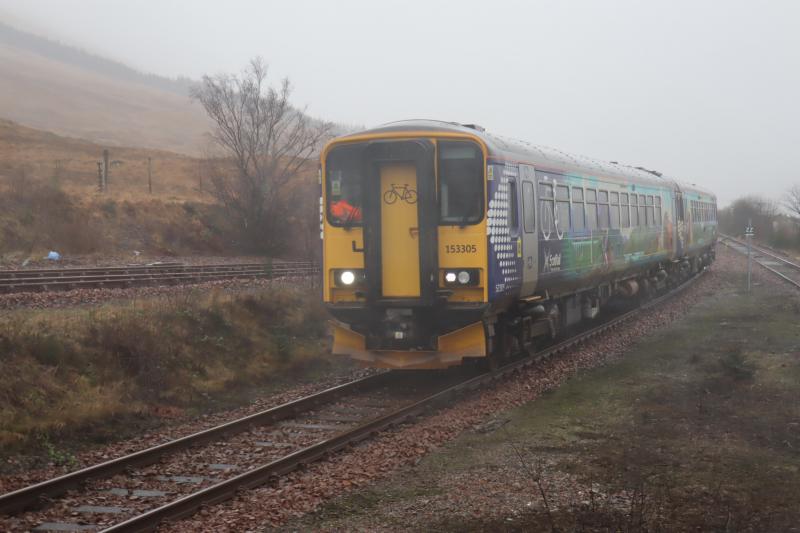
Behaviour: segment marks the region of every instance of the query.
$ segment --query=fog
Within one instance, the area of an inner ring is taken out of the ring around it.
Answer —
[[[174,77],[239,71],[253,55],[266,58],[276,79],[287,75],[295,86],[294,101],[315,116],[342,123],[370,125],[406,118],[431,118],[480,124],[493,132],[581,154],[653,168],[714,190],[723,204],[748,193],[779,198],[792,183],[800,183],[798,152],[800,109],[795,101],[800,91],[800,4],[793,2],[642,2],[632,1],[440,2],[408,0],[397,2],[340,1],[334,2],[157,1],[81,0],[0,0],[0,17],[25,29],[125,62],[141,70]]]

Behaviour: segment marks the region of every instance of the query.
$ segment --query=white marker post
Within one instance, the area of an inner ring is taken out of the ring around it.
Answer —
[[[745,234],[747,242],[748,261],[747,284],[747,291],[750,292],[751,288],[751,273],[752,269],[751,265],[752,261],[751,244],[751,239],[754,235],[754,230],[751,221],[745,229]]]

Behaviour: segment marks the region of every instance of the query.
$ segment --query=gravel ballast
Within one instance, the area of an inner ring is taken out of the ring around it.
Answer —
[[[353,490],[386,478],[399,469],[417,463],[420,458],[453,439],[464,431],[493,425],[499,413],[534,400],[544,392],[556,387],[583,369],[592,368],[623,357],[627,349],[644,336],[682,317],[695,302],[719,289],[723,282],[716,274],[718,270],[731,268],[740,260],[723,251],[717,262],[707,274],[684,292],[657,309],[649,310],[623,325],[536,367],[465,398],[451,408],[440,411],[417,422],[393,429],[322,462],[318,462],[282,478],[273,486],[266,486],[243,493],[233,500],[204,510],[192,517],[176,523],[163,525],[161,531],[255,531],[284,525],[290,520],[316,510],[327,501]]]

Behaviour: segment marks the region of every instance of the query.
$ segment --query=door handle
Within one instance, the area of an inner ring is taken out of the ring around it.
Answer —
[[[410,237],[414,238],[418,236],[419,234],[419,228],[417,227],[409,227],[409,233]]]

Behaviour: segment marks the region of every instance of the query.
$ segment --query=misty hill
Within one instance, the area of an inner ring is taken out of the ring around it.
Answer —
[[[35,53],[49,59],[74,66],[106,76],[125,81],[141,84],[187,96],[193,81],[185,76],[172,79],[152,74],[140,72],[122,63],[109,59],[32,34],[19,30],[0,21],[0,44]]]
[[[18,30],[0,23],[0,104],[0,116],[29,126],[70,136],[88,139],[102,145],[117,146],[136,146],[169,150],[198,155],[206,145],[205,134],[211,126],[201,106],[188,98],[187,91],[190,79],[173,80],[139,72],[122,64]]]

